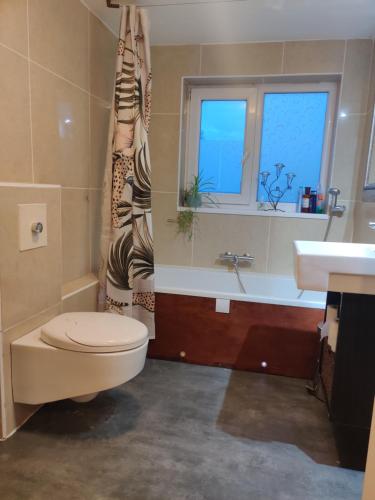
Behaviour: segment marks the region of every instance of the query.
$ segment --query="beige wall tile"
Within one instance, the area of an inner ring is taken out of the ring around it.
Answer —
[[[284,73],[321,73],[330,72],[334,73],[342,71],[345,45],[345,41],[336,41],[311,41],[289,42],[285,42],[284,65]]]
[[[89,153],[89,98],[87,94],[72,85],[37,66],[32,64],[31,70],[32,121],[35,176],[35,181],[41,183],[57,183],[69,187],[88,187]]]
[[[199,214],[199,218],[194,235],[193,262],[193,266],[204,267],[217,267],[224,268],[222,263],[218,261],[219,254],[228,251],[239,254],[250,253],[255,259],[251,267],[243,266],[244,271],[266,272],[267,248],[269,225],[269,218],[260,216],[249,216],[206,214]]]
[[[28,48],[27,31],[27,0],[0,0],[0,42],[21,53],[27,55]]]
[[[0,226],[0,277],[2,318],[2,328],[6,329],[17,323],[25,320],[59,302],[61,297],[61,233],[60,210],[60,189],[45,189],[0,187],[0,210],[2,222]],[[19,251],[18,230],[18,207],[19,203],[47,203],[48,246],[21,252]]]
[[[89,85],[88,78],[88,11],[82,3],[75,0],[29,0],[30,46],[30,58],[87,90]]]
[[[99,19],[90,13],[89,18],[90,47],[89,49],[90,87],[90,92],[95,95],[107,101],[112,101],[115,78],[116,50],[117,48],[117,38],[103,25]]]
[[[62,304],[63,309],[63,313],[72,312],[93,312],[97,311],[97,304],[98,284],[89,287],[83,290],[81,290],[67,298],[63,299]]]
[[[153,79],[152,96],[152,113],[179,113],[180,109],[181,83],[182,76],[190,76],[199,75],[200,53],[200,48],[197,46],[154,46],[151,50],[151,55]]]
[[[89,226],[89,194],[87,189],[63,189],[62,194],[62,237],[63,259],[63,284],[89,273],[90,269],[90,248],[89,237],[90,233]]]
[[[90,189],[89,196],[90,222],[90,227],[91,263],[91,271],[96,274],[98,273],[100,265],[100,245],[101,223],[101,214],[102,192],[101,190],[96,190]]]
[[[363,116],[364,123],[363,130],[363,137],[360,158],[358,162],[358,170],[359,171],[355,172],[356,178],[356,192],[355,199],[361,201],[363,196],[363,188],[366,181],[366,174],[369,152],[370,142],[372,123],[372,115],[373,114],[369,113]],[[371,177],[370,178],[370,182],[372,182]],[[375,177],[372,175],[372,179]]]
[[[1,136],[0,151],[0,181],[19,181],[28,182],[32,181],[31,146],[28,77],[28,66],[26,60],[7,49],[0,46],[0,67],[2,68],[0,82],[0,132]]]
[[[272,274],[288,274],[293,275],[293,265],[294,261],[293,240],[313,240],[322,241],[326,231],[328,220],[273,217],[271,221],[268,272]],[[354,206],[351,202],[344,200],[339,201],[347,207],[343,217],[335,217],[332,222],[331,228],[328,237],[328,241],[351,241],[353,232],[353,210]]]
[[[177,201],[177,194],[167,194],[153,193],[152,198],[153,220],[154,250],[156,264],[174,265],[180,265],[189,266],[191,262],[191,254],[192,242],[188,240],[187,236],[183,235],[177,235],[177,228],[176,223],[168,222],[167,219],[176,219],[177,215],[176,207]]]
[[[366,120],[366,116],[350,115],[344,118],[339,117],[337,127],[334,151],[332,179],[331,184],[340,188],[341,192],[341,198],[351,200],[356,199],[358,174],[362,168],[363,156],[363,143]]]
[[[328,241],[337,241],[350,242],[353,240],[354,224],[354,211],[356,203],[349,200],[340,199],[339,203],[344,205],[346,209],[342,217],[334,217],[333,219],[328,238]]]
[[[375,244],[375,231],[370,229],[368,226],[369,222],[375,222],[375,203],[359,202],[356,205],[354,219],[354,233],[353,240],[354,242]]]
[[[372,65],[370,75],[369,89],[369,93],[367,105],[368,115],[364,118],[365,122],[364,129],[364,134],[361,157],[361,164],[358,173],[357,186],[357,190],[356,199],[362,201],[362,193],[366,178],[366,173],[368,158],[370,143],[371,132],[372,124],[373,112],[375,101],[375,45],[373,45],[372,52]]]
[[[179,115],[152,115],[149,139],[152,173],[152,189],[158,191],[164,191],[175,192],[177,189],[178,163],[179,135]]]
[[[269,252],[269,257],[268,272],[275,274],[293,274],[293,240],[322,240],[327,222],[323,220],[288,218],[275,217],[271,219],[271,226]]]
[[[110,115],[110,104],[91,96],[90,101],[90,180],[90,187],[97,188],[102,188],[106,158],[108,139],[108,131]]]
[[[375,41],[373,42],[372,55],[372,61],[370,77],[369,88],[368,109],[368,111],[372,113],[375,101]]]
[[[348,40],[347,45],[342,86],[342,92],[340,106],[340,111],[347,113],[360,113],[367,112],[368,106],[368,100],[369,82],[371,66],[372,47],[373,43],[372,40]]]
[[[282,43],[249,43],[247,44],[209,45],[202,45],[202,64],[201,71],[202,75],[248,75],[277,74],[281,72],[283,45]]]

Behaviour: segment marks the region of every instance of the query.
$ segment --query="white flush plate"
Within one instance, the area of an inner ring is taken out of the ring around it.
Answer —
[[[19,241],[19,250],[22,251],[47,246],[47,204],[19,204],[18,207]],[[32,230],[32,224],[38,222],[42,223],[43,227],[43,231],[40,233],[34,233]]]

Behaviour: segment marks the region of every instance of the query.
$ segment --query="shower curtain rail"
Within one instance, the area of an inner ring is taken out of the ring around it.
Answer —
[[[177,3],[176,2],[166,3],[145,4],[139,6],[144,8],[153,7],[179,6],[190,5],[214,4],[233,3],[245,2],[249,0],[217,0],[211,1],[207,0],[193,1],[187,1]],[[119,4],[120,3],[113,3],[113,0],[106,0],[107,7],[112,8],[118,8],[122,6],[129,5],[136,5],[136,2]]]

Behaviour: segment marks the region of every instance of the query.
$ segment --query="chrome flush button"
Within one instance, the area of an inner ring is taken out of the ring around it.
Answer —
[[[40,222],[36,222],[32,224],[31,229],[33,233],[42,233],[43,229],[43,224]]]

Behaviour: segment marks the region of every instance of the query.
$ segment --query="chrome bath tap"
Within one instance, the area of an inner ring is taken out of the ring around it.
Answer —
[[[240,288],[242,293],[246,294],[247,292],[243,284],[239,271],[239,264],[242,262],[250,263],[254,261],[254,257],[247,253],[240,255],[234,254],[231,252],[227,251],[219,255],[219,259],[222,261],[231,263],[233,266],[237,276]]]
[[[251,263],[254,259],[254,257],[247,253],[246,253],[242,255],[233,254],[232,252],[226,251],[226,252],[219,255],[219,259],[224,261],[228,261],[234,264],[238,264],[241,262],[246,262]]]

